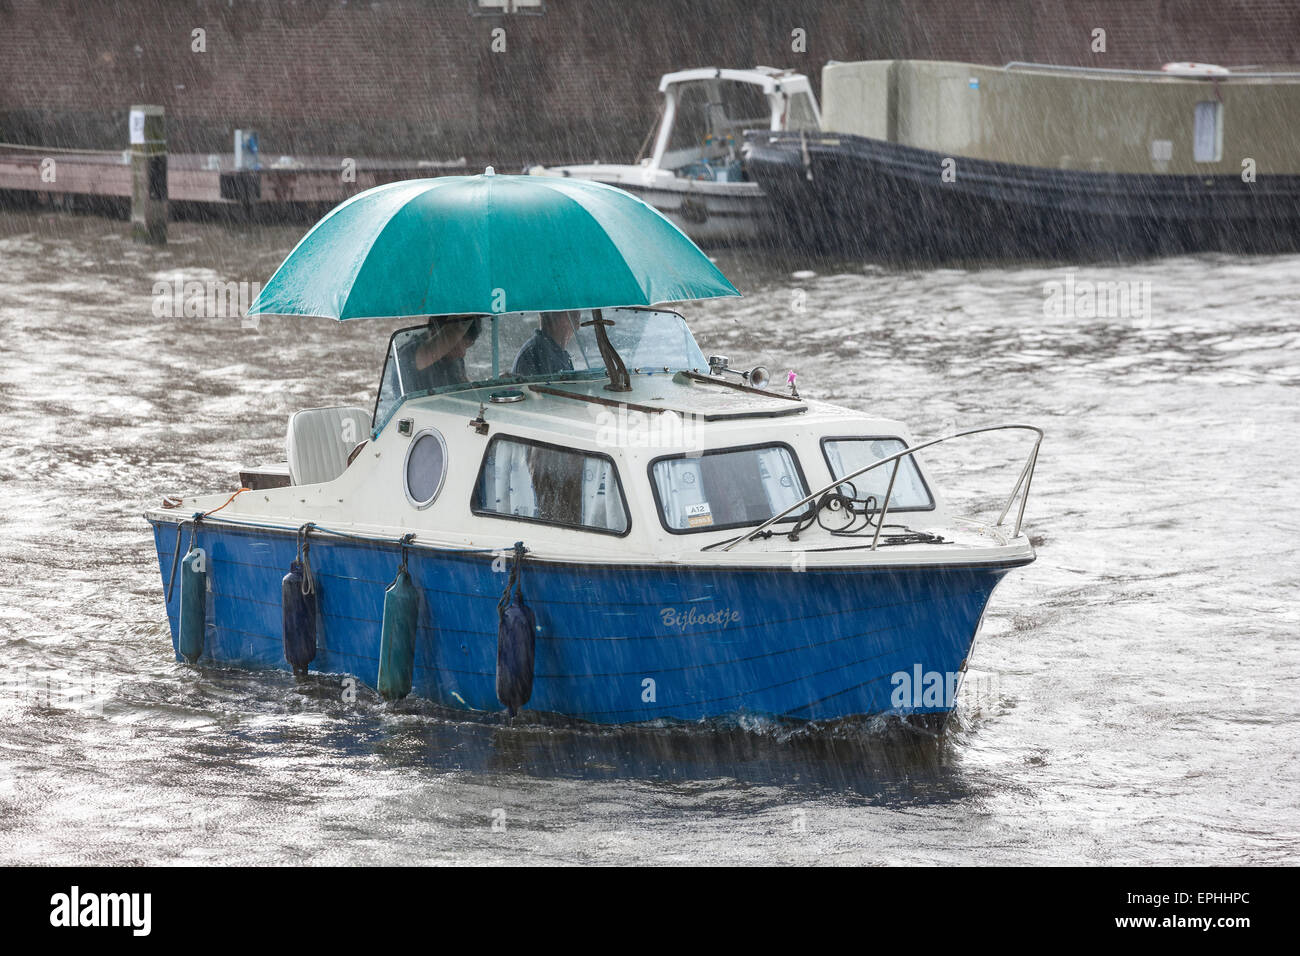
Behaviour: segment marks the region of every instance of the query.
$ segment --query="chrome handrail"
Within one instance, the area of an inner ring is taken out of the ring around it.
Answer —
[[[971,435],[1003,430],[1028,430],[1038,435],[995,526],[1001,526],[1018,494],[1021,498],[1013,537],[1019,535],[1040,447],[1044,434],[1041,428],[1023,423],[1010,423],[966,430],[923,442],[876,461],[847,475],[837,478],[829,484],[806,496],[752,530],[730,542],[720,550],[729,551],[737,545],[751,540],[788,515],[825,494],[869,471],[894,461],[889,484],[873,536],[871,550],[876,551],[880,534],[889,510],[889,500],[901,460],[917,451],[951,440]]]

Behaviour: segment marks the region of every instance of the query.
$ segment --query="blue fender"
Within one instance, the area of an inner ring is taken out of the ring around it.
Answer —
[[[509,715],[513,717],[531,698],[534,674],[535,652],[535,615],[523,601],[519,592],[515,591],[509,604],[500,610],[496,675],[496,692],[498,699],[507,709]]]
[[[178,650],[183,659],[192,664],[196,664],[203,652],[206,621],[207,555],[202,548],[192,547],[181,561],[180,604],[178,635]]]
[[[285,658],[297,676],[304,676],[317,652],[316,607],[314,590],[307,594],[303,593],[303,570],[301,562],[293,561],[289,572],[282,578],[283,640]]]

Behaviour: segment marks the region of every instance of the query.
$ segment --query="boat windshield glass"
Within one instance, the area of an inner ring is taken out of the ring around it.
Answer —
[[[788,131],[819,131],[819,125],[811,94],[804,92],[798,92],[790,95],[787,101],[786,112],[784,119],[784,129]]]
[[[793,505],[808,494],[793,452],[787,445],[774,444],[703,452],[699,457],[679,456],[657,459],[651,466],[652,482],[663,526],[673,534],[726,529],[760,524]],[[796,512],[789,520],[800,517]]]
[[[833,478],[846,475],[905,449],[905,443],[897,438],[826,438],[821,445]],[[913,456],[898,459],[900,465],[889,502],[890,511],[932,510],[935,505]],[[839,492],[862,503],[861,507],[867,507],[865,500],[870,497],[876,501],[869,509],[876,512],[888,489],[893,464],[886,464],[865,473],[839,486]]]
[[[672,128],[661,164],[662,168],[675,171],[678,176],[697,179],[725,180],[732,176],[739,178],[740,147],[745,129],[768,129],[771,124],[771,108],[767,97],[760,86],[745,82],[710,79],[681,83],[676,88],[676,108]]]
[[[592,327],[583,324],[592,321],[592,311],[512,313],[459,318],[440,318],[396,331],[390,339],[375,406],[374,427],[380,430],[403,399],[416,394],[441,393],[494,384],[603,378],[607,374]],[[707,370],[707,362],[682,316],[674,311],[643,308],[601,309],[602,318],[615,323],[606,329],[609,339],[629,370]]]

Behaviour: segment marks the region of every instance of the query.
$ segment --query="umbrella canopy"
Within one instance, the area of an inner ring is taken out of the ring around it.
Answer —
[[[483,175],[402,181],[373,188],[346,200],[321,219],[296,246],[262,290],[248,314],[311,315],[340,319],[405,317],[467,313],[533,312],[638,305],[740,294],[691,240],[654,208],[618,188],[589,181],[533,176],[495,176],[490,169]]]

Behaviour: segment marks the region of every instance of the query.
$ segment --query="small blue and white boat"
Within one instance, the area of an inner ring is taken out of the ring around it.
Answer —
[[[1004,425],[917,444],[903,424],[800,397],[794,387],[762,389],[763,370],[735,373],[720,356],[706,359],[679,312],[632,301],[625,290],[600,292],[623,302],[592,303],[591,290],[544,300],[567,308],[542,314],[537,293],[472,272],[467,262],[490,246],[528,265],[536,260],[494,232],[477,246],[463,229],[453,272],[485,296],[513,287],[519,310],[493,312],[463,301],[441,303],[429,285],[401,308],[477,318],[421,321],[392,335],[373,408],[310,408],[290,418],[285,473],[263,468],[247,473],[243,491],[188,496],[150,511],[177,660],[350,675],[394,698],[410,692],[450,708],[487,712],[523,707],[595,722],[694,720],[746,713],[815,720],[884,713],[944,715],[951,710],[991,593],[1006,573],[1035,559],[1021,523],[1042,435],[1031,425]],[[1000,519],[985,525],[953,514],[924,464],[924,452],[939,442],[1000,429],[1024,430],[1032,440]],[[657,263],[695,248],[656,212],[611,187],[557,179],[489,176],[418,194],[410,182],[375,189],[393,222],[413,215],[429,230],[439,189],[465,214],[465,190],[484,189],[497,217],[512,180],[595,200],[605,228],[612,228],[608,202],[635,203],[673,232],[639,234]],[[321,263],[330,221],[355,234],[358,212],[344,204],[313,230],[263,291],[261,312],[343,315],[366,297],[331,295],[292,271],[294,259],[314,264],[321,283],[344,273],[338,258]],[[453,321],[464,331],[451,382],[430,377],[431,346]],[[658,287],[724,295],[730,284],[683,272],[680,262]],[[385,283],[397,274],[392,245],[383,255]],[[393,213],[403,192],[422,212]],[[370,269],[355,258],[348,282]]]

